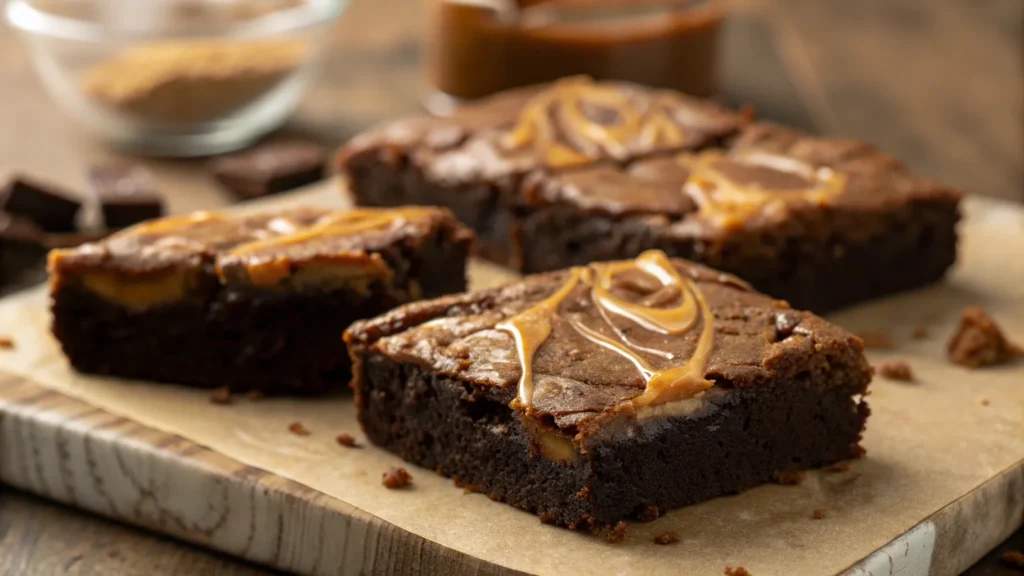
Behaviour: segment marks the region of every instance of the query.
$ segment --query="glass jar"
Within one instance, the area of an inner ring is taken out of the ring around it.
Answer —
[[[561,77],[583,74],[598,79],[626,80],[650,86],[669,88],[699,96],[710,96],[716,92],[718,35],[724,15],[720,0],[426,0],[430,6],[425,65],[432,92],[426,103],[431,110],[442,113],[454,103],[471,100],[511,88],[551,81]]]

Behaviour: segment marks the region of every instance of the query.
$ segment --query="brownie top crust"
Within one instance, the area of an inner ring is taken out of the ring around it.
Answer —
[[[451,237],[465,239],[472,235],[458,224],[449,211],[439,208],[410,206],[391,209],[364,209],[345,211],[305,208],[243,216],[203,212],[148,221],[99,241],[72,249],[52,251],[48,260],[53,284],[72,278],[83,280],[88,287],[113,300],[136,307],[183,298],[202,276],[215,278],[222,285],[250,286],[259,288],[304,287],[332,281],[365,282],[389,277],[393,272],[379,251],[408,238],[423,238],[440,229],[446,229]]]
[[[544,87],[507,93],[444,118],[424,118],[399,121],[359,136],[338,155],[343,170],[366,153],[389,162],[411,162],[433,181],[452,185],[497,183],[511,191],[520,205],[568,205],[613,217],[645,215],[664,217],[666,223],[708,231],[776,223],[791,213],[819,214],[837,208],[878,211],[922,200],[958,202],[961,193],[909,172],[902,163],[857,140],[817,137],[770,123],[751,122],[747,114],[733,112],[713,103],[675,93],[627,84],[571,78]]]
[[[648,251],[634,260],[602,263],[534,276],[508,286],[407,305],[377,318],[355,323],[345,335],[350,346],[421,366],[471,385],[474,394],[507,404],[531,421],[569,433],[598,428],[608,419],[623,415],[638,418],[685,414],[701,408],[704,400],[731,389],[773,387],[806,378],[813,386],[849,388],[851,394],[862,393],[871,376],[858,338],[810,313],[792,310],[787,304],[755,292],[739,279],[686,261],[667,258],[661,251]]]

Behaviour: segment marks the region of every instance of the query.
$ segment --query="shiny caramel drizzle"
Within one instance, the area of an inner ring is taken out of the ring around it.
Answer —
[[[816,167],[796,159],[767,153],[755,152],[740,155],[732,160],[802,177],[811,183],[807,188],[776,190],[757,184],[739,184],[715,167],[715,163],[726,158],[720,151],[709,151],[697,156],[681,155],[676,160],[692,170],[683,190],[696,201],[700,214],[726,227],[740,226],[752,216],[770,207],[781,207],[794,202],[805,202],[822,205],[845,190],[847,182],[846,176],[827,167]]]
[[[566,128],[583,137],[585,142],[617,158],[624,157],[628,143],[637,143],[648,146],[661,142],[668,146],[681,146],[684,141],[683,129],[668,115],[666,96],[653,95],[648,111],[643,111],[633,104],[622,90],[613,86],[601,85],[586,77],[573,77],[561,81],[536,96],[525,105],[516,124],[507,136],[506,143],[512,150],[531,146],[539,153],[547,166],[554,168],[565,168],[589,163],[593,156],[559,141],[555,115],[559,112]],[[600,123],[588,117],[581,108],[585,103],[604,107],[616,111],[617,121],[610,124]]]
[[[597,264],[570,269],[563,285],[545,300],[497,325],[498,329],[509,332],[515,340],[522,371],[513,407],[531,411],[534,391],[533,359],[538,349],[550,336],[553,319],[563,301],[581,284],[590,288],[590,299],[606,319],[606,314],[614,314],[630,320],[644,328],[662,334],[681,335],[693,329],[700,321],[701,330],[694,354],[681,365],[665,369],[657,369],[637,353],[637,348],[616,330],[617,339],[605,335],[575,320],[568,320],[569,325],[586,339],[627,359],[635,366],[645,382],[644,392],[627,402],[634,408],[650,407],[688,398],[714,385],[703,376],[714,344],[713,317],[701,291],[693,280],[682,277],[665,254],[659,251],[647,251],[633,261]],[[664,288],[678,289],[681,301],[678,305],[662,308],[627,301],[616,296],[610,290],[615,275],[632,269],[641,270],[657,279]]]
[[[398,227],[410,220],[425,217],[429,212],[429,208],[417,207],[405,207],[396,209],[382,210],[354,210],[329,214],[310,227],[306,227],[277,236],[244,244],[226,253],[228,259],[233,257],[246,259],[246,268],[250,282],[256,285],[266,286],[276,284],[291,274],[292,259],[275,251],[316,239],[348,236],[371,230]]]

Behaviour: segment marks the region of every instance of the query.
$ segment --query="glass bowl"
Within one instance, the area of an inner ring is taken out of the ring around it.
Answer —
[[[48,92],[63,110],[105,141],[134,154],[162,156],[205,156],[242,148],[283,123],[294,110],[323,61],[331,23],[346,9],[349,0],[8,0],[5,17],[24,39],[33,63]]]

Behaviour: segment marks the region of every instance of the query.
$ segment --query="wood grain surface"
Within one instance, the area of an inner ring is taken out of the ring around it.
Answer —
[[[1024,4],[1018,0],[860,0],[734,0],[735,13],[725,33],[724,98],[732,104],[754,103],[760,115],[828,134],[851,135],[872,141],[922,172],[977,193],[1024,200]],[[323,78],[284,132],[310,136],[332,146],[378,120],[417,111],[422,88],[417,49],[423,32],[421,0],[356,0],[334,34],[335,54]],[[94,574],[263,573],[258,569],[185,546],[149,536],[8,490],[0,494],[0,574]],[[84,171],[90,162],[114,156],[57,113],[35,77],[25,50],[11,31],[0,25],[0,85],[5,88],[0,114],[0,171],[19,170],[47,176],[66,185],[81,189]],[[153,168],[175,211],[221,206],[233,200],[209,181],[202,161],[145,161]],[[1006,574],[991,554],[976,574]],[[1024,548],[1024,532],[1017,533],[1016,548]]]

